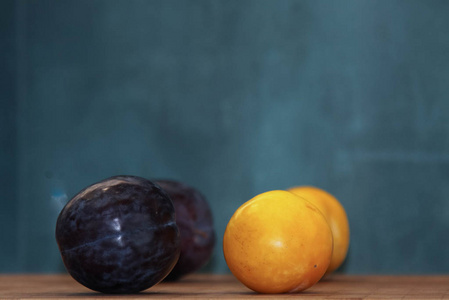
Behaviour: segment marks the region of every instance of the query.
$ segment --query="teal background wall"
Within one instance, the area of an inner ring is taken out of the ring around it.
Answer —
[[[151,178],[170,178],[183,181],[199,189],[208,198],[214,213],[218,242],[213,258],[205,270],[219,273],[228,272],[221,250],[221,238],[228,220],[241,204],[261,192],[305,184],[317,185],[334,194],[346,208],[351,226],[351,248],[343,271],[350,273],[449,273],[449,1],[261,1],[45,1],[0,1],[1,68],[0,137],[0,272],[63,272],[63,268],[54,236],[56,218],[64,203],[85,186],[112,175],[131,174]]]

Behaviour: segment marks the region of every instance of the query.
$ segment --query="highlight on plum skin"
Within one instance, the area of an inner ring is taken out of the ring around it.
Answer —
[[[179,231],[175,221],[175,210],[172,202],[166,192],[149,180],[140,177],[123,175],[111,177],[90,186],[82,190],[69,201],[62,210],[57,220],[55,236],[65,266],[70,275],[81,284],[95,291],[118,294],[127,293],[136,293],[149,288],[163,280],[169,273],[177,262],[180,252],[180,242]]]
[[[181,182],[170,180],[154,180],[154,182],[167,192],[174,204],[176,215],[176,222],[180,231],[181,245],[181,251],[179,259],[177,263],[165,280],[170,281],[175,281],[186,275],[197,271],[207,263],[210,259],[215,246],[216,238],[216,234],[214,228],[212,212],[206,198],[196,189]]]

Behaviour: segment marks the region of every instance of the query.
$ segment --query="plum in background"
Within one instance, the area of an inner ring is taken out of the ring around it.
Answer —
[[[158,185],[168,193],[174,205],[176,214],[176,222],[180,231],[181,243],[181,253],[177,263],[166,279],[171,281],[176,280],[183,276],[198,270],[207,263],[210,258],[215,245],[215,233],[213,225],[213,217],[208,203],[203,195],[195,189],[180,182],[169,180],[154,180]]]
[[[59,215],[56,226],[56,238],[66,269],[75,280],[93,290],[105,293],[134,293],[147,289],[164,279],[176,263],[180,252],[180,240],[179,233],[175,220],[175,211],[172,202],[167,194],[152,182],[143,178],[132,176],[115,176],[92,185],[81,191],[68,202]]]

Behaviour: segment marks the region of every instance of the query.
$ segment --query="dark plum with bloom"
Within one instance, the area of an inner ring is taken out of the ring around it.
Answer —
[[[216,236],[214,229],[212,213],[206,198],[197,190],[183,183],[171,180],[157,180],[154,182],[168,193],[174,205],[176,214],[176,222],[180,231],[181,245],[181,253],[177,263],[171,272],[166,278],[166,280],[176,280],[187,274],[195,272],[206,264],[209,260],[214,249]]]
[[[178,228],[175,221],[175,212],[173,204],[166,192],[149,180],[134,176],[115,176],[94,184],[81,191],[68,202],[59,215],[56,226],[56,238],[66,269],[75,280],[93,290],[105,293],[135,293],[149,288],[164,279],[169,273],[177,262],[180,251],[180,240]]]

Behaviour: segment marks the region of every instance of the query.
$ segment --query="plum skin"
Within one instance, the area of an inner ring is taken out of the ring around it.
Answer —
[[[85,188],[71,199],[62,210],[57,221],[55,235],[64,264],[70,275],[81,284],[93,290],[105,293],[136,293],[151,287],[165,278],[177,262],[180,252],[180,242],[179,231],[175,221],[175,212],[173,204],[168,195],[151,181],[140,177],[123,175],[111,177]]]
[[[206,199],[199,191],[192,187],[180,182],[172,180],[164,180],[161,179],[153,181],[167,192],[174,204],[176,215],[176,222],[180,231],[181,245],[181,252],[178,262],[170,273],[165,279],[167,281],[175,281],[188,274],[195,272],[208,262],[213,252],[216,240],[216,235],[214,229],[212,212]]]

